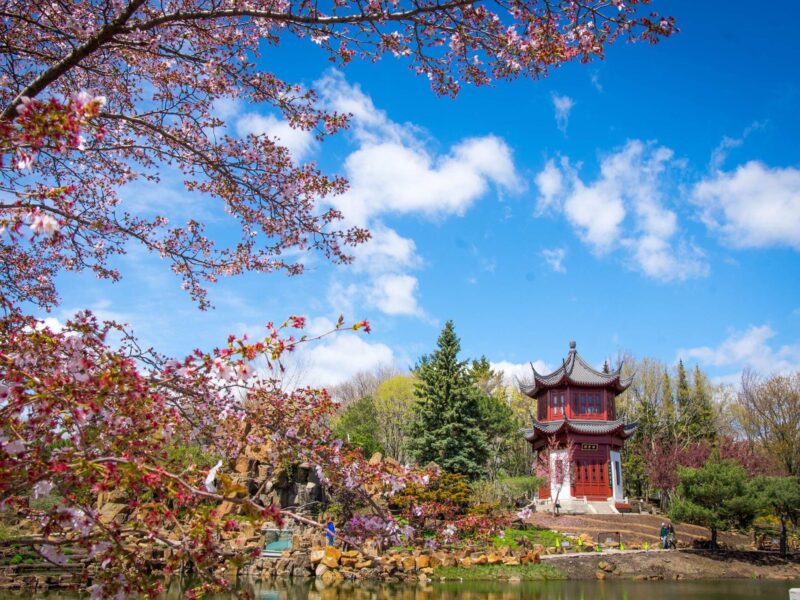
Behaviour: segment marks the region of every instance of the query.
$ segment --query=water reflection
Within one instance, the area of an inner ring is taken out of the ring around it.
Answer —
[[[294,582],[280,581],[266,582],[239,582],[259,600],[668,600],[788,600],[788,589],[800,586],[800,582],[743,580],[637,582],[621,580],[601,581],[527,582],[515,583],[487,582],[454,582],[419,585],[342,584],[336,587],[326,588],[318,581]],[[72,600],[81,597],[73,593],[53,592],[42,594],[24,594],[0,591],[0,600],[15,598],[58,600]],[[162,600],[178,600],[185,597],[185,590],[192,586],[188,580],[172,580]],[[232,594],[211,596],[215,600],[231,600]]]
[[[523,600],[788,600],[788,589],[799,586],[800,582],[733,580],[679,582],[663,581],[649,582],[611,581],[523,582],[519,583],[479,582],[460,583],[454,582],[419,585],[399,585],[345,584],[330,588],[323,587],[320,582],[293,583],[281,582],[245,584],[258,600]],[[171,589],[169,599],[182,597],[180,589]]]

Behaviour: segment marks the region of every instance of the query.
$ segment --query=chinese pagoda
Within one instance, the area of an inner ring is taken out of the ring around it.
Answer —
[[[529,384],[519,383],[520,391],[535,401],[536,417],[531,413],[532,427],[521,431],[536,453],[550,448],[550,473],[561,473],[560,481],[553,477],[549,483],[539,488],[539,501],[558,499],[558,503],[565,506],[580,500],[586,503],[601,501],[610,505],[612,513],[628,507],[622,484],[621,451],[625,441],[635,430],[638,423],[627,424],[616,415],[615,398],[630,386],[634,376],[622,377],[621,369],[597,371],[584,361],[576,350],[576,343],[571,341],[569,354],[560,367],[548,375],[539,374],[533,367],[533,381]],[[570,453],[572,458],[567,465],[563,464]]]

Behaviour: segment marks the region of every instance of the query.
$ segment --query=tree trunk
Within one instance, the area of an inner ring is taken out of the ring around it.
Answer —
[[[711,530],[711,549],[716,550],[717,548],[717,531],[716,527],[712,527]]]
[[[786,521],[782,516],[781,520],[780,547],[780,555],[785,558],[787,555],[787,532]]]

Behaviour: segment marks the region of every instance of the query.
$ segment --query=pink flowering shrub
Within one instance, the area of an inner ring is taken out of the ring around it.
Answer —
[[[94,593],[104,596],[159,591],[161,585],[153,577],[150,547],[163,551],[166,575],[177,571],[190,562],[209,590],[228,585],[219,575],[219,566],[240,564],[247,556],[222,550],[221,535],[234,527],[218,508],[224,501],[240,506],[255,523],[314,522],[274,505],[261,505],[223,472],[246,447],[265,447],[274,466],[310,462],[330,490],[347,489],[384,524],[380,534],[392,539],[400,527],[379,505],[405,487],[429,481],[430,472],[400,466],[390,469],[371,464],[358,452],[343,447],[326,425],[335,407],[326,392],[309,389],[282,391],[274,381],[257,375],[252,365],[260,357],[271,363],[309,339],[285,334],[290,323],[299,328],[303,320],[295,318],[279,326],[269,325],[265,339],[254,341],[231,337],[226,347],[204,353],[197,351],[179,362],[141,353],[133,340],[114,323],[101,323],[88,313],[79,314],[60,331],[51,330],[38,321],[11,310],[0,324],[0,506],[36,528],[36,535],[12,537],[0,543],[32,547],[45,560],[62,565],[69,557],[63,550],[81,548],[101,567],[93,576]],[[123,526],[100,513],[104,498],[112,497],[130,516]],[[173,450],[182,447],[198,447],[209,460],[200,460]],[[49,508],[34,508],[29,498],[53,497]],[[368,526],[350,531],[357,546],[360,536],[375,533]],[[117,348],[108,342],[112,334],[124,339]]]

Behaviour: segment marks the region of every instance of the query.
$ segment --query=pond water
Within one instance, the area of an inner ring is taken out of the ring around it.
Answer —
[[[421,585],[389,585],[355,584],[323,589],[313,582],[304,583],[264,582],[247,584],[256,599],[263,600],[514,600],[776,600],[789,600],[789,588],[800,587],[800,582],[748,580],[684,581],[658,581],[638,582],[622,580],[605,581],[564,581],[511,583],[493,582],[452,582]],[[0,590],[0,599],[13,598],[38,598],[72,600],[77,595],[54,592],[40,595],[4,593]],[[164,600],[176,600],[183,597],[184,586],[176,580],[164,596]],[[215,600],[221,600],[232,597],[228,594],[215,596]]]

